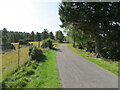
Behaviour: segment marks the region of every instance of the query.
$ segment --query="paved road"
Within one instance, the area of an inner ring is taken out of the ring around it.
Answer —
[[[57,56],[57,61],[59,72],[60,77],[61,79],[62,87],[65,88],[118,88],[118,77],[112,73],[100,67],[85,59],[81,57],[72,51],[68,49],[67,44],[62,44],[59,48],[56,54]]]

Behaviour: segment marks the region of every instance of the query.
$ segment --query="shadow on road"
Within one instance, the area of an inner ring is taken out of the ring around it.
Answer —
[[[58,52],[62,52],[61,49],[52,48],[52,50],[54,50]]]

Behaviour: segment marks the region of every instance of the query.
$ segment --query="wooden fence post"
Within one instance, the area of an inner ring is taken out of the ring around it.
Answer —
[[[19,69],[20,59],[20,45],[18,45],[18,67]]]

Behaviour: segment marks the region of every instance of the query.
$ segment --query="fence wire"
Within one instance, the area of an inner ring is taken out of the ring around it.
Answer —
[[[29,50],[29,46],[20,45],[19,47],[19,45],[15,45],[15,49],[3,50],[1,55],[2,57],[2,61],[1,59],[2,63],[2,68],[3,80],[4,78],[4,77],[8,75],[11,71],[17,69],[15,68],[19,68],[17,67],[22,65],[29,60],[30,60],[30,58],[28,54]]]

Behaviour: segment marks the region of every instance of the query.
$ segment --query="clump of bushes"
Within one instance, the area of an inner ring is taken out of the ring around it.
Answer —
[[[40,47],[45,48],[49,47],[51,50],[53,47],[53,43],[52,39],[48,38],[50,39],[43,40],[42,46]]]
[[[20,39],[19,41],[19,45],[30,45],[29,42],[29,40],[27,39]]]
[[[31,46],[29,49],[29,57],[30,55],[32,60],[36,60],[39,61],[43,55],[43,53],[41,49],[39,49],[35,46]]]

